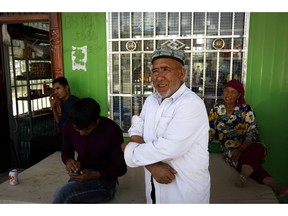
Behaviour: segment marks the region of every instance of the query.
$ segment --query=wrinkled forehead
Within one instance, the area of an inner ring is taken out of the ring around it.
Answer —
[[[160,57],[162,58],[155,59],[152,64],[152,68],[161,67],[169,67],[173,66],[173,67],[177,66],[178,67],[182,67],[182,64],[176,60],[168,57],[167,58],[165,57]]]

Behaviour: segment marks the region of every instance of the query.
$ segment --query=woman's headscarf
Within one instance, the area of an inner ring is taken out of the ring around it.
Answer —
[[[226,83],[225,88],[228,87],[229,87],[233,88],[238,91],[239,94],[240,92],[240,96],[236,103],[237,103],[238,106],[244,104],[246,104],[245,97],[244,98],[245,94],[245,93],[243,85],[239,80],[231,80]]]

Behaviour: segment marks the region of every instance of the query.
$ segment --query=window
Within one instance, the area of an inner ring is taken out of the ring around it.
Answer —
[[[150,59],[153,52],[159,46],[164,45],[185,50],[186,60],[185,66],[187,71],[186,85],[203,99],[206,105],[207,111],[212,107],[216,99],[222,96],[223,87],[227,81],[233,78],[245,81],[246,69],[249,13],[215,12],[129,12],[123,13],[112,12],[107,14],[107,36],[108,48],[109,116],[120,125],[125,134],[129,128],[132,116],[139,113],[145,100],[154,90],[150,82]]]

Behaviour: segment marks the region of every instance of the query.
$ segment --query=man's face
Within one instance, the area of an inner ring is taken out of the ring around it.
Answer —
[[[179,62],[173,59],[169,58],[160,58],[153,61],[152,72],[151,76],[152,78],[152,82],[154,87],[158,93],[163,99],[169,97],[175,93],[183,83],[183,79],[185,75],[186,71],[185,70]]]
[[[64,86],[62,85],[58,82],[57,82],[53,85],[53,89],[54,95],[55,97],[61,100],[64,100],[68,98],[69,96],[69,86]]]

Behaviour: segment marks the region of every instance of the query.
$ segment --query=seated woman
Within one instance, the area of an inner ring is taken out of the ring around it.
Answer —
[[[266,156],[266,148],[259,138],[258,130],[254,113],[251,107],[245,102],[244,93],[244,88],[241,82],[237,80],[230,80],[225,86],[223,94],[223,100],[218,100],[209,113],[209,120],[210,126],[209,137],[210,143],[215,139],[219,140],[220,144],[220,149],[223,154],[225,162],[237,169],[240,172],[239,177],[236,181],[236,185],[241,187],[245,186],[247,177],[250,177],[261,183],[271,187],[278,197],[283,197],[288,195],[288,186],[279,183],[274,179],[270,175],[261,165]]]

